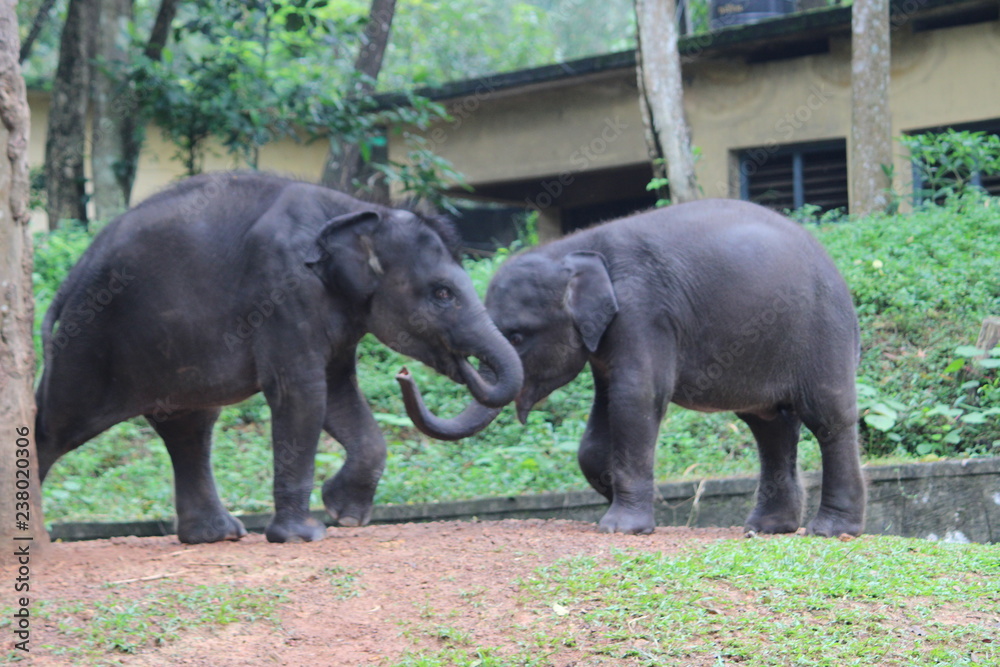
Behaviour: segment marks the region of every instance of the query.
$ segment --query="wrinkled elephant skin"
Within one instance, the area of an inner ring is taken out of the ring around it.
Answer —
[[[264,174],[223,172],[194,177],[156,195],[114,220],[96,237],[57,293],[43,323],[45,369],[37,391],[37,441],[42,478],[57,459],[118,422],[143,414],[166,444],[174,469],[179,539],[190,543],[237,539],[247,531],[223,506],[216,490],[210,462],[211,430],[221,408],[262,391],[272,412],[275,514],[265,533],[270,541],[318,540],[326,528],[308,514],[317,441],[324,429],[346,448],[346,461],[340,472],[323,484],[323,501],[330,515],[343,526],[365,525],[386,458],[386,443],[356,383],[356,347],[364,333],[468,386],[475,399],[488,406],[512,401],[521,386],[522,372],[516,352],[496,329],[459,261],[457,236],[451,224],[435,216],[366,203],[330,189]],[[479,359],[482,378],[466,359]]]
[[[514,344],[524,365],[525,382],[515,402],[522,420],[537,402],[575,377],[590,362],[596,394],[577,457],[586,479],[612,503],[599,525],[604,532],[649,533],[654,529],[654,448],[668,403],[703,411],[732,411],[748,425],[757,442],[761,467],[756,505],[744,525],[749,533],[784,533],[796,531],[802,521],[804,499],[796,459],[800,427],[803,423],[819,440],[823,466],[821,503],[808,531],[821,535],[859,534],[864,527],[865,487],[859,463],[855,377],[859,354],[859,329],[849,290],[825,251],[805,229],[774,212],[750,203],[728,200],[705,200],[650,211],[588,229],[511,257],[495,274],[486,297],[487,308],[501,332]]]

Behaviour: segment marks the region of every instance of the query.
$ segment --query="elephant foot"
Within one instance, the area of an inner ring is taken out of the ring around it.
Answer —
[[[809,524],[807,528],[807,534],[825,537],[836,537],[845,534],[858,537],[864,530],[864,520],[862,516],[840,512],[833,510],[825,510],[821,507],[816,516]]]
[[[237,541],[248,533],[241,521],[223,510],[221,513],[191,518],[184,518],[178,517],[177,535],[180,542],[188,544],[210,543],[228,540]]]
[[[652,510],[626,509],[613,503],[612,505],[599,522],[599,531],[605,533],[642,534],[651,534],[655,528],[655,523]]]
[[[307,515],[303,517],[281,517],[275,514],[266,529],[265,534],[268,541],[274,543],[299,542],[309,542],[323,540],[326,535],[326,527],[320,522],[311,516]]]
[[[322,495],[325,508],[331,517],[339,526],[348,527],[355,527],[367,525],[370,519],[373,507],[370,494],[354,492],[350,490],[335,477],[324,482]],[[365,497],[359,498],[362,494]]]
[[[747,533],[770,534],[783,534],[796,532],[801,524],[797,512],[754,510],[745,522],[744,529]]]

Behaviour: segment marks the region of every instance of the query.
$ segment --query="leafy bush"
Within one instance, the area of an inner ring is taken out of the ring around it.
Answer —
[[[996,368],[983,368],[977,373],[964,373],[966,364],[957,362],[976,339],[983,318],[1000,312],[1000,283],[996,280],[1000,250],[1000,208],[998,200],[971,192],[942,206],[928,206],[907,215],[877,218],[822,227],[818,234],[838,265],[852,291],[860,320],[863,353],[859,377],[865,447],[868,455],[983,455],[1000,453],[1000,421],[996,417]]]
[[[918,172],[922,186],[916,194],[922,199],[940,203],[950,198],[962,196],[969,190],[975,175],[991,175],[1000,173],[1000,136],[983,132],[959,131],[949,129],[939,133],[927,133],[916,135],[904,135],[899,141],[910,150],[911,158]]]

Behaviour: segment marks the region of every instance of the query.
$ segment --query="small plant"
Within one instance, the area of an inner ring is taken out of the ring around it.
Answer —
[[[969,190],[976,175],[991,175],[1000,173],[1000,136],[983,132],[958,131],[949,129],[943,132],[903,136],[899,141],[910,150],[911,158],[920,176],[921,188],[914,194],[922,200],[940,203],[950,198],[960,197]]]
[[[359,596],[362,586],[358,583],[359,573],[339,566],[328,567],[323,569],[323,575],[327,577],[336,593],[335,598],[339,600],[343,600]]]

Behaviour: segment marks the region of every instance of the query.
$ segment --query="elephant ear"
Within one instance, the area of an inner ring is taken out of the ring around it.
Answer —
[[[304,254],[305,263],[316,271],[328,286],[341,289],[358,299],[366,299],[374,293],[380,278],[384,272],[374,248],[373,234],[381,222],[381,216],[376,211],[366,210],[344,214],[331,219],[323,227],[312,246]]]
[[[570,270],[570,277],[567,289],[566,304],[589,352],[595,352],[602,336],[618,310],[618,303],[603,255],[596,252],[583,251],[567,254],[562,263]]]

